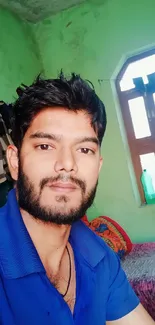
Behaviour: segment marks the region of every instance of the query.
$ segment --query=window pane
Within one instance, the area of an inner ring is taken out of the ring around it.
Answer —
[[[152,153],[141,155],[140,154],[141,165],[143,170],[146,169],[151,176],[152,178],[152,182],[155,190],[155,153],[152,152]]]
[[[153,95],[153,98],[154,106],[150,107],[151,109],[151,117],[152,119],[155,118],[155,93],[151,94]]]
[[[146,112],[144,101],[143,97],[138,97],[128,101],[129,105],[130,112],[132,120],[134,131],[136,139],[147,137],[151,135],[150,129]]]
[[[152,73],[155,72],[155,55],[150,55],[152,56],[149,56],[140,60],[134,62],[130,64],[129,65],[126,70],[120,82],[121,91],[124,91],[130,89],[135,88],[135,86],[132,79],[138,77],[142,77],[145,84],[148,83],[147,75]]]
[[[155,93],[153,93],[153,97],[154,103],[155,105]]]

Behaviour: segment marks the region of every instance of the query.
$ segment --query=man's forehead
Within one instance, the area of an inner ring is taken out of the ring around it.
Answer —
[[[71,111],[71,112],[65,109],[60,108],[51,108],[42,111],[35,116],[26,133],[28,137],[33,138],[47,138],[56,139],[60,141],[66,136],[70,136],[70,138],[78,138],[79,140],[84,138],[95,137],[97,142],[97,137],[91,122],[90,116],[84,112],[80,111],[76,113],[77,112]]]

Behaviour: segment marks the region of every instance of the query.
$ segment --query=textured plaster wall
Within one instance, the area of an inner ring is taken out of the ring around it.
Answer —
[[[129,167],[132,172],[127,144],[121,133],[124,127],[120,121],[120,111],[113,85],[116,72],[118,71],[127,56],[128,56],[155,45],[155,0],[132,0],[128,1],[120,0],[106,0],[102,6],[100,0],[96,6],[94,1],[90,2],[76,8],[73,8],[41,22],[33,27],[33,31],[36,37],[40,50],[46,76],[51,77],[56,76],[58,71],[63,68],[65,72],[75,71],[82,74],[82,76],[91,80],[94,84],[98,93],[101,97],[106,105],[108,118],[108,127],[105,139],[102,146],[102,153],[104,157],[104,163],[100,177],[99,187],[94,207],[89,212],[89,217],[92,218],[98,215],[107,215],[113,218],[117,221],[127,230],[133,241],[137,242],[140,241],[155,240],[155,206],[150,206],[143,208],[140,207],[134,177],[130,177]]]
[[[27,84],[31,83],[34,78],[42,69],[41,62],[37,48],[36,42],[33,38],[31,30],[29,26],[20,20],[8,11],[4,9],[0,8],[0,100],[3,100],[9,103],[10,102],[14,101],[16,95],[15,91],[17,87],[22,82]]]
[[[0,0],[0,5],[2,5],[6,8],[12,11],[20,17],[27,20],[28,21],[32,22],[36,22],[44,18],[61,11],[65,9],[73,6],[77,4],[79,4],[86,0],[33,0]]]

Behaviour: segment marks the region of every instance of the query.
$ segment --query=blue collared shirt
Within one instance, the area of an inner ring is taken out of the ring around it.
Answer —
[[[11,190],[9,194],[7,203],[4,207],[0,209],[0,324],[3,325],[86,325],[104,325],[107,320],[115,320],[124,316],[137,307],[139,301],[129,284],[123,271],[121,268],[119,259],[113,251],[106,245],[102,239],[97,236],[80,221],[73,224],[69,240],[73,249],[75,258],[76,274],[76,300],[73,314],[60,294],[48,279],[43,265],[34,246],[22,219],[16,198],[15,190]]]

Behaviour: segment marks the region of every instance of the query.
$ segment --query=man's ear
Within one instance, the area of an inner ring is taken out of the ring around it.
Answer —
[[[8,165],[10,173],[12,177],[15,181],[18,179],[18,149],[13,145],[9,145],[7,148],[6,154],[7,160]]]

